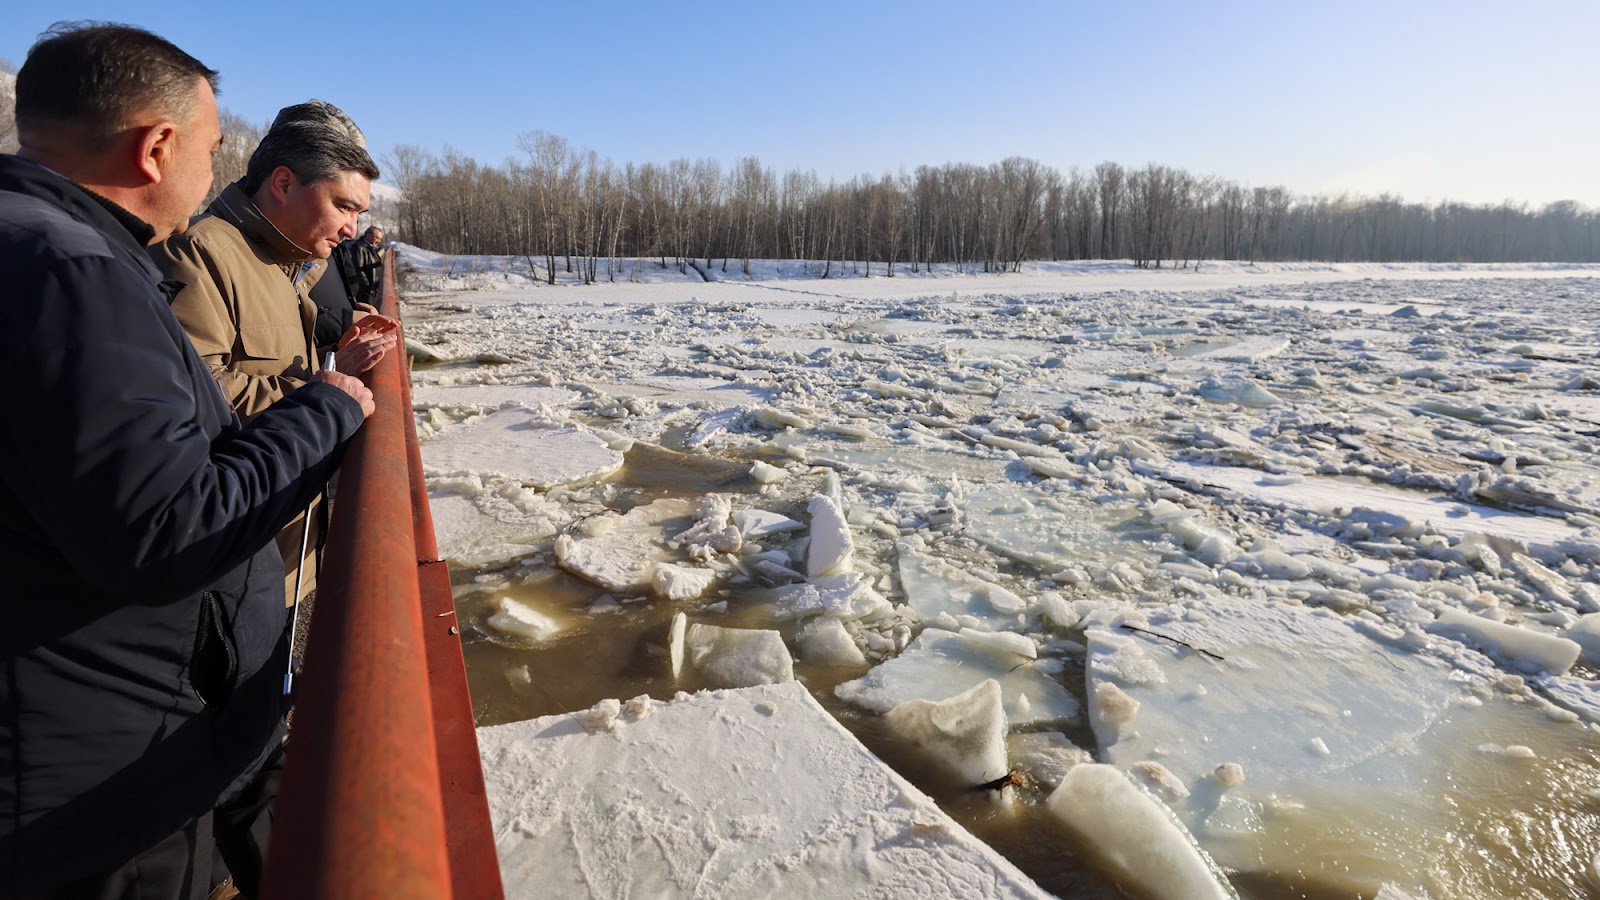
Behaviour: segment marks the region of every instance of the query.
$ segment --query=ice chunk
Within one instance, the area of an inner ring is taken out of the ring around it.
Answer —
[[[807,556],[807,574],[811,577],[839,574],[850,570],[853,541],[848,524],[838,506],[831,498],[819,495],[812,498],[808,507],[811,518],[810,541]]]
[[[1251,552],[1245,555],[1257,564],[1268,577],[1293,580],[1303,579],[1311,576],[1312,570],[1310,565],[1276,547],[1268,546]]]
[[[725,688],[742,687],[783,682],[794,679],[792,659],[778,631],[728,628],[696,623],[688,628],[685,644],[694,670],[711,686]]]
[[[1211,566],[1222,566],[1233,562],[1242,552],[1230,534],[1206,523],[1196,515],[1192,516],[1166,516],[1161,523],[1166,530],[1180,540],[1186,548],[1193,552],[1197,560]]]
[[[752,414],[756,422],[764,427],[773,429],[806,427],[810,420],[791,412],[770,407],[761,407],[754,410]]]
[[[1221,348],[1205,350],[1195,354],[1193,358],[1235,362],[1255,362],[1279,355],[1289,347],[1291,342],[1288,338],[1266,337],[1241,340]]]
[[[865,656],[839,618],[822,617],[814,620],[801,629],[797,636],[801,657],[808,664],[824,666],[858,667],[866,664]]]
[[[1152,790],[1168,800],[1179,800],[1189,797],[1191,793],[1185,784],[1164,766],[1157,762],[1145,760],[1135,763],[1130,767],[1130,771],[1144,780]]]
[[[684,612],[678,612],[673,617],[669,631],[669,656],[672,675],[675,681],[681,677],[684,662],[687,620]]]
[[[1011,632],[991,632],[972,630],[963,631],[963,636],[968,640],[1006,652],[1014,654],[1021,659],[1033,660],[1037,658],[1037,645],[1027,636]]]
[[[563,407],[579,398],[578,392],[564,388],[557,388],[535,383],[520,384],[471,384],[417,387],[413,393],[413,408],[419,410],[437,407],[464,407],[493,408],[517,406],[530,410],[543,406]]]
[[[684,600],[700,597],[715,579],[715,571],[703,568],[691,568],[662,562],[656,564],[652,577],[653,588],[657,595],[668,600]]]
[[[526,509],[518,509],[509,504],[496,504],[496,514],[492,515],[481,509],[473,498],[454,494],[430,495],[429,501],[439,554],[458,566],[477,567],[528,555],[531,544],[554,535],[567,514],[556,503],[532,502],[522,504]]]
[[[788,472],[783,469],[758,460],[751,465],[750,477],[759,484],[773,484],[788,477]]]
[[[574,714],[577,721],[588,731],[593,732],[610,731],[616,728],[622,709],[622,703],[615,699],[604,699],[591,708]]]
[[[1092,719],[1100,729],[1106,730],[1110,733],[1120,735],[1137,714],[1140,703],[1110,681],[1100,681],[1095,684],[1090,696],[1090,710]]]
[[[780,514],[758,509],[746,509],[734,513],[732,517],[734,523],[746,539],[781,533],[803,530],[805,525]]]
[[[816,615],[825,615],[846,619],[859,619],[887,609],[891,604],[871,587],[870,582],[861,573],[847,572],[842,574],[818,577],[802,583],[782,586],[753,595],[757,599],[765,598],[770,601],[769,612],[774,621],[789,621]]]
[[[1238,377],[1210,377],[1201,384],[1199,391],[1201,397],[1212,402],[1239,404],[1243,406],[1262,407],[1280,405],[1282,400],[1253,381]]]
[[[705,898],[953,897],[969,900],[1048,900],[1049,894],[941,811],[933,801],[866,750],[795,682],[732,691],[704,692],[659,705],[653,716],[632,722],[625,713],[614,730],[592,735],[570,714],[481,729],[477,732],[502,883],[507,897],[701,897]]]
[[[1071,565],[1098,561],[1117,562],[1147,550],[1151,542],[1127,534],[1120,526],[1137,514],[1112,514],[1070,494],[1050,494],[1035,486],[1002,485],[974,492],[961,501],[965,522],[965,534],[1003,555],[1053,572]]]
[[[1049,810],[1077,834],[1097,858],[1113,872],[1117,881],[1133,888],[1139,895],[1166,898],[1236,900],[1236,895],[1216,867],[1167,808],[1114,766],[1090,763],[1072,768],[1046,802]]]
[[[1600,613],[1589,613],[1579,617],[1577,621],[1562,631],[1561,636],[1580,645],[1583,659],[1592,665],[1600,666]]]
[[[963,786],[974,787],[1000,779],[1009,771],[1006,750],[1006,721],[999,684],[991,678],[962,693],[938,702],[914,698],[899,704],[883,715],[883,723],[890,735],[909,746]]]
[[[1030,663],[1016,653],[974,640],[967,631],[955,633],[936,628],[925,629],[901,655],[875,668],[860,679],[837,686],[835,693],[843,700],[882,713],[909,699],[942,700],[960,693],[991,677],[999,682],[1009,723],[1016,727],[1067,720],[1077,715],[1080,705],[1053,676],[1060,663],[1051,659]]]
[[[557,635],[562,629],[561,623],[526,604],[509,597],[500,597],[496,602],[497,612],[488,618],[487,623],[490,627],[502,633],[533,641],[545,641]]]
[[[694,513],[696,520],[692,526],[676,535],[668,542],[669,546],[684,549],[692,560],[707,561],[721,554],[736,553],[742,547],[743,539],[739,529],[728,523],[731,516],[731,503],[725,495],[711,494],[700,499]]]
[[[422,445],[423,458],[428,469],[446,473],[470,472],[501,477],[543,489],[602,478],[619,470],[625,458],[592,433],[571,427],[545,427],[528,410],[510,409],[498,411]]]
[[[1245,774],[1242,766],[1235,762],[1226,762],[1216,767],[1214,774],[1219,784],[1226,788],[1235,788],[1245,783]]]
[[[1068,771],[1075,766],[1093,761],[1092,754],[1072,743],[1065,735],[1058,732],[1036,732],[1025,734],[1010,734],[1007,741],[1009,757],[1015,765],[1044,787],[1055,788]]]
[[[554,546],[556,560],[563,569],[617,593],[642,593],[652,588],[656,563],[670,561],[673,555],[666,547],[666,536],[672,524],[692,515],[695,507],[691,501],[682,499],[663,499],[632,509],[626,515],[597,517],[586,521],[584,529],[577,533],[559,535]]]
[[[1027,609],[1029,604],[1013,592],[1001,586],[974,576],[946,562],[920,553],[912,545],[901,543],[898,547],[898,567],[902,586],[906,593],[908,604],[926,620],[931,621],[942,613],[958,616],[972,616],[996,628],[1015,626],[1018,614]]]
[[[1436,621],[1427,627],[1430,632],[1462,640],[1528,673],[1564,674],[1577,660],[1582,649],[1579,643],[1562,637],[1530,631],[1516,626],[1496,622],[1457,609],[1447,608],[1440,613]]]

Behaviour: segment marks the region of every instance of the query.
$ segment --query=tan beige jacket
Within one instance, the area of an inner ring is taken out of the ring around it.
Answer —
[[[237,183],[226,188],[188,229],[151,249],[151,256],[166,278],[184,282],[171,307],[199,354],[210,367],[242,421],[247,421],[307,380],[320,366],[312,332],[317,311],[307,293],[326,267],[325,261],[307,261],[308,253],[293,244],[259,210]]]
[[[262,213],[237,184],[228,186],[186,231],[150,248],[150,255],[167,279],[185,282],[172,303],[173,312],[244,423],[307,381],[321,367],[314,343],[314,324],[317,310],[307,293],[326,268],[325,261],[307,261],[309,254],[292,243]],[[314,559],[325,515],[322,500],[315,501],[309,522],[303,514],[284,528],[276,539],[286,568],[285,591],[289,606],[304,598],[314,587]],[[303,564],[306,572],[298,597],[294,591],[295,574]],[[299,551],[303,540],[308,544],[303,560]]]

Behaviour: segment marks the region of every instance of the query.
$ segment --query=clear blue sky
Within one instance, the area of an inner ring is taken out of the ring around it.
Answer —
[[[378,155],[403,142],[439,152],[446,145],[491,164],[517,153],[517,135],[538,128],[619,163],[709,157],[727,163],[752,154],[780,172],[799,167],[838,179],[955,161],[985,164],[1019,154],[1065,170],[1111,160],[1134,166],[1158,162],[1255,186],[1282,184],[1299,193],[1398,193],[1411,200],[1579,202],[1600,208],[1600,0],[1250,0],[1074,0],[723,2],[339,2],[312,18],[302,5],[261,4],[252,16],[221,2],[31,2],[9,0],[0,28],[0,56],[20,65],[37,33],[58,18],[93,18],[134,23],[163,34],[223,73],[223,106],[264,123],[282,106],[316,96],[342,106],[362,125]]]

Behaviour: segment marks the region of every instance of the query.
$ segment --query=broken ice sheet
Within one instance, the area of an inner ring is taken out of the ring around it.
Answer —
[[[447,473],[464,472],[496,476],[543,488],[598,479],[616,472],[623,465],[623,455],[592,434],[572,427],[546,427],[537,421],[533,412],[521,409],[500,410],[459,429],[453,429],[423,445],[423,456],[428,470]]]
[[[941,614],[959,617],[970,616],[985,627],[997,630],[1017,627],[1020,618],[1032,604],[1004,587],[976,577],[953,565],[922,552],[913,543],[903,542],[897,545],[900,581],[909,605],[927,622],[932,622]]]
[[[667,538],[683,531],[698,506],[688,499],[663,499],[636,508],[621,516],[598,516],[587,519],[575,533],[558,535],[554,548],[558,564],[573,574],[618,593],[644,593],[652,588],[656,563],[682,561],[685,554],[667,549]]]
[[[565,406],[580,397],[576,391],[537,384],[462,384],[454,385],[416,387],[413,394],[413,408],[419,410],[434,408],[449,408],[466,406],[496,408],[508,406],[517,406],[532,410],[540,405]]]
[[[923,474],[947,478],[951,476],[983,482],[1003,479],[1007,461],[976,455],[966,449],[966,445],[953,443],[924,446],[898,443],[889,447],[864,445],[859,442],[844,442],[810,434],[783,433],[774,437],[769,444],[786,451],[796,458],[842,464],[847,467],[887,475]],[[901,431],[902,440],[914,440]],[[923,440],[942,440],[917,436]]]
[[[522,517],[515,516],[509,508],[503,516],[486,514],[472,498],[451,494],[430,496],[429,502],[439,554],[457,566],[478,567],[526,555],[533,544],[554,534],[563,516],[554,504],[550,504],[549,515],[537,511]]]
[[[560,634],[564,627],[561,622],[531,604],[508,597],[499,597],[493,605],[497,611],[487,619],[487,625],[496,632],[521,641],[539,643],[550,640]]]
[[[1191,786],[1225,761],[1242,763],[1253,786],[1263,791],[1290,790],[1311,777],[1322,779],[1387,753],[1424,730],[1467,690],[1435,659],[1375,642],[1332,613],[1282,604],[1213,598],[1201,609],[1179,604],[1160,609],[1128,624],[1162,636],[1121,629],[1121,622],[1087,628],[1091,714],[1098,684],[1112,684],[1140,704],[1133,720],[1116,727],[1095,720],[1096,734],[1109,760],[1124,765],[1155,758]],[[1386,783],[1403,784],[1408,774],[1401,765],[1378,768]],[[1321,738],[1334,752],[1326,757],[1305,752],[1314,738]]]
[[[1072,565],[1096,562],[1110,563],[1148,555],[1154,545],[1143,528],[1132,530],[1122,527],[1140,519],[1133,510],[1120,510],[1089,503],[1067,493],[1048,493],[1027,485],[1002,485],[975,492],[961,501],[966,534],[1000,554],[1037,566],[1048,574]]]
[[[861,678],[839,685],[834,692],[841,699],[881,714],[909,699],[943,700],[967,690],[991,677],[1000,684],[1008,723],[1013,727],[1059,722],[1076,716],[1080,703],[1060,684],[1061,662],[1053,659],[1035,660],[983,640],[984,633],[955,633],[936,628],[925,629],[901,655],[873,669]]]
[[[1079,836],[1089,853],[1118,876],[1118,880],[1135,888],[1140,896],[1193,900],[1236,900],[1237,893],[1166,805],[1114,766],[1093,763],[1072,767],[1046,802],[1050,811]]]
[[[767,590],[749,591],[746,596],[752,608],[761,612],[773,622],[785,622],[820,615],[843,619],[862,619],[889,609],[890,603],[871,586],[870,582],[861,573],[847,572],[840,574],[812,578],[802,583],[781,586]]]
[[[882,720],[887,733],[909,747],[962,787],[970,788],[991,783],[1005,776],[1008,770],[1006,737],[1007,727],[999,684],[990,678],[964,692],[938,702],[919,699],[906,700],[883,715]]]
[[[1203,604],[1174,604],[1127,623],[1156,634],[1131,632],[1113,618],[1087,628],[1091,718],[1105,759],[1125,769],[1145,761],[1159,762],[1190,789],[1190,797],[1168,801],[1206,849],[1224,866],[1249,872],[1312,864],[1356,886],[1377,878],[1408,884],[1414,848],[1428,836],[1448,831],[1438,819],[1448,807],[1440,793],[1464,788],[1443,769],[1442,748],[1461,744],[1461,733],[1487,727],[1484,681],[1429,654],[1411,652],[1362,633],[1359,621],[1287,604],[1214,598]],[[1318,843],[1316,828],[1337,815],[1352,819],[1336,843]],[[1245,781],[1229,788],[1214,773],[1225,764],[1236,764]],[[1115,712],[1097,707],[1104,697],[1124,697],[1138,703]],[[1314,815],[1286,821],[1281,810],[1308,808]],[[1113,684],[1117,692],[1095,690]]]
[[[794,680],[792,658],[779,633],[771,630],[741,629],[694,623],[688,627],[684,645],[693,669],[710,688],[739,688]]]
[[[1235,376],[1207,378],[1200,386],[1198,392],[1203,399],[1217,403],[1228,403],[1252,407],[1264,407],[1280,405],[1283,400],[1253,381]]]

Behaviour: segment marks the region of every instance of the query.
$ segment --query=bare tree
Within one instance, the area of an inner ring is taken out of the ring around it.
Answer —
[[[1281,186],[1253,188],[1152,163],[1134,171],[1112,162],[1063,174],[1032,159],[1012,158],[987,166],[959,163],[919,167],[912,172],[823,183],[810,171],[772,172],[751,156],[726,169],[711,159],[625,165],[622,169],[553,135],[530,131],[518,142],[524,156],[493,168],[447,148],[440,158],[406,145],[387,156],[384,164],[403,192],[400,229],[408,241],[449,253],[498,253],[524,256],[552,284],[562,269],[588,283],[600,279],[599,259],[607,258],[606,277],[615,278],[621,258],[653,257],[686,273],[691,265],[709,279],[714,260],[737,260],[748,277],[752,258],[787,258],[824,277],[873,271],[879,265],[891,277],[902,262],[918,272],[933,264],[951,264],[959,271],[1016,271],[1033,259],[1130,259],[1135,265],[1194,264],[1209,258],[1260,260],[1304,259],[1600,261],[1600,212],[1571,202],[1532,209],[1525,205],[1408,204],[1396,196],[1297,197]],[[235,121],[228,130],[246,135],[249,124]]]
[[[14,153],[18,148],[18,143],[15,122],[15,67],[7,58],[0,58],[0,153]]]

